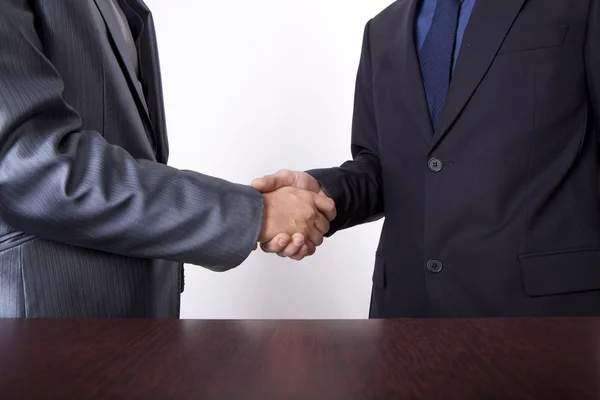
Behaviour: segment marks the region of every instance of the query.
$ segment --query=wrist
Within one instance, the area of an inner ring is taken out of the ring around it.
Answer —
[[[268,216],[268,206],[269,202],[268,198],[268,194],[265,194],[261,193],[263,208],[261,224],[257,240],[258,243],[264,243],[266,240],[266,231]]]

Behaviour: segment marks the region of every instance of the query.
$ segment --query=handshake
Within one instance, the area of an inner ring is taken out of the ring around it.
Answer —
[[[298,260],[313,254],[318,246],[323,243],[323,237],[330,229],[330,223],[336,216],[336,206],[333,200],[327,196],[315,178],[304,172],[297,172],[282,170],[275,174],[256,179],[251,185],[262,193],[264,201],[264,207],[262,227],[258,240],[263,251]]]

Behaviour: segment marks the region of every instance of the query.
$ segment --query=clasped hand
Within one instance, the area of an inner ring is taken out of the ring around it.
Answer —
[[[330,223],[336,216],[336,206],[333,200],[326,196],[316,179],[304,172],[281,170],[275,174],[254,180],[251,185],[263,194],[264,203],[263,224],[258,240],[263,251],[298,260],[315,253],[317,247],[323,243],[323,236],[330,230]]]

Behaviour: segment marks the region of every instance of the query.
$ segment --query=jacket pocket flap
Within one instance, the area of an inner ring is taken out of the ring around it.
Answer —
[[[499,51],[498,54],[502,54],[522,51],[535,50],[546,48],[563,46],[566,36],[568,30],[568,26],[546,26],[541,27],[522,29],[509,33]]]
[[[23,244],[34,239],[34,236],[23,232],[15,231],[0,237],[0,252],[6,251]]]
[[[527,254],[520,256],[521,265],[526,292],[531,296],[538,296],[553,295],[587,291],[600,289],[600,247],[590,249],[579,249],[571,251]]]

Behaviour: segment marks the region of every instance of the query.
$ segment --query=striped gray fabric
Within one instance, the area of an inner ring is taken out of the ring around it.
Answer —
[[[22,276],[21,249],[17,247],[0,252],[0,317],[9,318],[18,318],[25,317],[24,299],[23,280]]]
[[[139,37],[140,85],[131,65],[125,61],[125,40],[109,0],[0,0],[0,211],[0,253],[0,317],[178,317],[183,263],[200,265],[215,271],[223,271],[236,267],[250,254],[262,223],[262,197],[254,189],[190,171],[183,171],[167,166],[168,152],[158,55],[151,14],[141,0],[130,0],[126,3],[144,25],[143,35]]]

